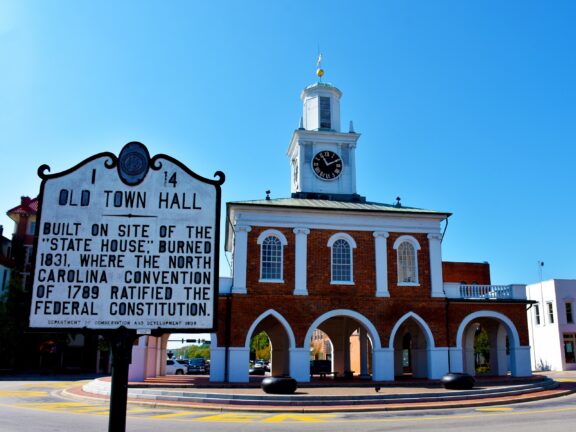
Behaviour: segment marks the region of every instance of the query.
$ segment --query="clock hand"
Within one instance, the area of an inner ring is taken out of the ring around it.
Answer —
[[[329,166],[335,163],[339,162],[339,159],[335,159],[337,160],[333,160],[332,162],[326,162],[325,160],[326,165]]]

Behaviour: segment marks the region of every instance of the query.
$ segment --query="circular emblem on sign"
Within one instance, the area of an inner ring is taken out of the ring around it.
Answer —
[[[142,143],[136,142],[131,142],[124,146],[119,156],[118,170],[120,178],[125,184],[133,186],[142,182],[146,176],[149,169],[149,153],[146,147]]]

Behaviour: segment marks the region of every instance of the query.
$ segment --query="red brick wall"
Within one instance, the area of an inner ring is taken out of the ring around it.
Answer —
[[[316,318],[330,311],[338,309],[352,310],[361,314],[372,323],[377,330],[383,347],[388,346],[391,331],[400,318],[408,312],[413,312],[422,318],[428,325],[433,335],[436,346],[447,346],[446,303],[443,299],[414,300],[368,297],[353,297],[347,298],[332,296],[296,296],[289,299],[281,295],[263,296],[234,295],[232,300],[231,331],[231,346],[244,346],[248,329],[259,316],[270,309],[274,310],[287,320],[294,333],[299,348],[310,343],[304,340],[306,333]],[[521,345],[528,345],[528,329],[524,304],[497,304],[491,301],[480,303],[451,303],[448,307],[448,330],[450,334],[450,346],[456,346],[456,335],[461,322],[471,313],[479,311],[494,311],[503,314],[513,322],[519,334]],[[225,300],[221,297],[219,305],[219,318],[218,341],[224,341],[225,323]]]
[[[491,285],[490,272],[490,265],[486,263],[448,262],[443,262],[442,264],[443,278],[444,282],[452,282],[457,283],[466,282],[468,285],[473,283]]]
[[[406,233],[390,233],[387,243],[388,257],[388,281],[390,296],[396,299],[400,298],[407,299],[429,299],[431,295],[431,288],[429,250],[429,241],[426,234],[409,234],[417,240],[421,249],[417,251],[418,269],[418,278],[419,286],[398,286],[397,251],[393,249],[394,243],[398,238]]]
[[[253,227],[248,234],[247,251],[247,281],[246,279],[247,293],[251,295],[265,296],[272,295],[282,295],[291,296],[294,290],[294,281],[295,265],[294,261],[295,249],[295,236],[292,229],[284,228],[272,228],[281,232],[286,238],[288,243],[284,248],[283,277],[284,283],[259,282],[260,276],[260,269],[261,247],[257,242],[259,235],[270,228],[266,227]]]
[[[307,241],[307,287],[309,295],[316,295],[336,297],[342,296],[347,299],[352,295],[359,296],[374,296],[376,288],[375,273],[375,245],[374,238],[371,232],[359,231],[351,231],[345,232],[352,237],[356,243],[357,247],[352,249],[353,259],[353,285],[331,285],[331,249],[327,245],[331,236],[343,231],[327,230],[310,230]]]
[[[419,286],[397,286],[397,256],[393,246],[396,239],[406,233],[391,233],[387,240],[388,260],[388,284],[391,298],[375,298],[376,285],[375,270],[375,242],[372,232],[354,231],[347,232],[356,242],[357,248],[353,249],[353,285],[331,285],[331,251],[327,244],[330,237],[340,231],[326,230],[311,230],[307,240],[307,280],[308,296],[294,296],[295,236],[291,228],[274,228],[284,234],[289,243],[284,248],[284,283],[260,283],[260,247],[257,243],[258,236],[269,227],[254,227],[248,236],[247,295],[232,295],[231,331],[231,346],[244,346],[249,328],[260,315],[269,310],[274,310],[287,320],[295,336],[298,347],[308,346],[311,341],[305,341],[305,334],[316,319],[325,313],[338,309],[352,310],[366,317],[378,331],[383,348],[388,346],[390,334],[394,326],[403,315],[411,311],[420,316],[430,327],[437,346],[447,346],[446,300],[430,297],[431,290],[429,252],[429,241],[426,234],[411,234],[419,243],[421,248],[417,253]],[[529,344],[524,304],[497,304],[493,302],[483,303],[451,303],[449,307],[448,328],[452,347],[454,346],[457,329],[464,318],[471,313],[481,310],[499,311],[515,323],[523,345]],[[465,263],[443,263],[444,280],[458,282],[465,280],[472,274],[478,283],[490,283],[488,264]],[[219,304],[219,318],[218,341],[222,346],[225,336],[225,299],[221,298]]]
[[[360,231],[351,231],[345,232],[355,240],[357,247],[353,249],[353,285],[331,285],[331,250],[327,245],[330,237],[342,231],[332,230],[310,230],[307,240],[307,287],[310,295],[350,296],[351,291],[356,295],[373,296],[376,290],[375,259],[375,242],[372,232]],[[283,233],[289,242],[284,248],[284,283],[259,282],[260,274],[260,251],[261,247],[257,242],[258,236],[270,227],[254,227],[248,236],[247,252],[248,256],[247,269],[247,286],[248,294],[267,295],[274,295],[278,294],[291,295],[294,289],[295,253],[295,236],[292,229],[280,228],[272,228]],[[418,240],[421,248],[417,253],[418,261],[418,274],[420,286],[416,287],[397,286],[397,256],[393,246],[395,240],[405,233],[391,233],[387,241],[388,257],[388,276],[390,293],[394,292],[394,297],[430,297],[431,290],[430,275],[429,246],[426,234],[409,234]]]
[[[520,340],[520,344],[525,346],[529,345],[528,328],[526,310],[526,304],[517,304],[495,303],[492,301],[487,301],[483,303],[450,303],[449,314],[448,320],[450,324],[449,326],[451,346],[455,346],[458,327],[465,317],[474,312],[485,310],[498,312],[509,318],[514,324],[519,334]]]

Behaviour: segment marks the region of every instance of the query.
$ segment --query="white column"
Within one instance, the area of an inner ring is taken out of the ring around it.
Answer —
[[[450,372],[462,373],[464,372],[463,357],[463,350],[455,347],[449,347],[450,367]]]
[[[225,382],[225,362],[226,348],[222,347],[211,346],[210,351],[210,382]]]
[[[373,381],[394,381],[394,350],[389,348],[384,348],[382,349],[373,349],[373,373],[372,377]]]
[[[350,143],[349,146],[349,166],[351,174],[350,179],[350,184],[352,193],[356,193],[356,175],[355,171],[356,167],[355,162],[355,155],[356,143]]]
[[[156,377],[157,364],[159,363],[159,359],[165,360],[161,358],[159,352],[161,348],[161,337],[156,337],[148,336],[147,345],[147,362],[145,372],[145,378]]]
[[[129,373],[128,377],[129,381],[136,382],[143,382],[146,377],[145,371],[146,372],[147,357],[148,351],[147,342],[148,336],[143,336],[138,339],[138,344],[132,347],[132,360],[129,366]]]
[[[359,334],[359,339],[360,361],[360,378],[369,378],[368,371],[368,355],[367,350],[368,344],[367,331],[362,327],[360,327]]]
[[[531,368],[530,351],[530,346],[520,346],[518,347],[510,347],[511,363],[511,375],[515,377],[518,376],[531,376],[532,374]]]
[[[308,228],[298,227],[293,229],[296,238],[295,243],[295,285],[293,295],[308,295],[307,288],[307,237],[310,232]]]
[[[375,238],[375,250],[376,272],[376,297],[390,297],[390,294],[388,290],[388,280],[387,257],[387,239],[389,236],[389,232],[374,232],[373,235]]]
[[[251,226],[241,225],[235,225],[234,230],[235,234],[234,243],[233,268],[233,279],[232,294],[247,294],[246,285],[247,252],[247,242],[248,234],[251,230]]]
[[[497,375],[502,376],[507,375],[508,369],[508,359],[506,347],[506,342],[507,332],[505,327],[501,324],[499,324],[497,332],[496,343],[495,341],[496,351],[495,355],[497,360],[496,362],[497,368]]]
[[[443,290],[442,264],[441,249],[441,243],[442,235],[438,233],[428,234],[429,244],[430,266],[431,282],[432,288],[431,297],[445,297]]]
[[[229,381],[233,383],[234,382],[249,382],[249,348],[241,347],[229,347]]]
[[[170,334],[164,334],[158,338],[157,343],[159,345],[157,350],[158,354],[157,358],[159,363],[156,368],[160,370],[158,375],[166,375],[167,351],[167,344]]]
[[[343,372],[346,373],[351,371],[350,358],[350,339],[349,334],[346,330],[346,332],[342,334],[343,342],[343,364],[344,368]]]
[[[298,382],[310,382],[310,350],[307,348],[291,348],[290,351],[290,376]]]
[[[449,351],[447,347],[437,347],[433,348],[428,348],[428,379],[439,379],[447,373],[448,373],[448,363]]]

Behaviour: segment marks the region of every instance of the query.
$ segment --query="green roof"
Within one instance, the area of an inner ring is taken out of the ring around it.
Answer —
[[[443,216],[448,217],[452,213],[424,209],[372,202],[358,202],[297,198],[280,198],[276,199],[270,199],[227,202],[230,205],[243,205],[274,208],[310,209],[315,210],[350,211],[363,212],[383,213],[406,214],[417,214]]]
[[[318,82],[311,84],[306,87],[305,86],[305,90],[315,87],[319,87],[332,88],[338,90],[337,87],[330,83],[326,82]]]

